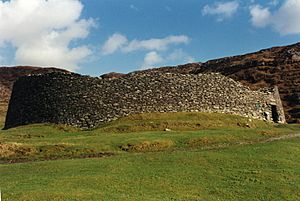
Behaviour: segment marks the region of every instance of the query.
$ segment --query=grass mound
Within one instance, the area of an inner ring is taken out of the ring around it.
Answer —
[[[121,118],[113,122],[108,123],[102,126],[98,129],[99,131],[116,133],[125,132],[155,131],[162,131],[166,129],[169,129],[177,131],[198,130],[202,129],[223,128],[246,128],[269,127],[273,124],[262,121],[251,119],[235,115],[216,113],[210,113],[188,112],[181,112],[179,113],[149,113],[130,115],[130,116]]]

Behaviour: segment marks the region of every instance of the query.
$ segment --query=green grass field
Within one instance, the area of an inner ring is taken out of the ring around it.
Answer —
[[[300,201],[300,137],[300,125],[276,125],[232,115],[196,113],[174,113],[172,114],[147,114],[130,116],[105,125],[95,130],[81,131],[67,126],[43,125],[31,125],[0,131],[0,163],[2,200],[116,200],[226,200],[273,200],[287,200]],[[163,131],[167,128],[172,131]]]

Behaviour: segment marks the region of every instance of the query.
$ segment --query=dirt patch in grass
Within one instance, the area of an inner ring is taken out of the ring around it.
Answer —
[[[133,152],[143,152],[158,151],[165,150],[173,146],[174,144],[175,143],[171,140],[157,140],[155,141],[144,141],[136,144],[130,143],[120,146],[120,149],[124,151]]]

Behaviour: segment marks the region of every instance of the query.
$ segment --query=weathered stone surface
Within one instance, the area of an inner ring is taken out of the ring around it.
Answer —
[[[235,114],[251,118],[273,120],[281,122],[285,121],[277,89],[258,91],[253,91],[239,83],[218,73],[200,74],[197,75],[155,72],[137,72],[113,79],[102,79],[83,76],[76,74],[52,73],[47,74],[22,77],[15,82],[6,119],[5,128],[34,123],[53,123],[66,124],[82,128],[93,128],[102,124],[130,114],[154,112],[175,112],[186,111],[217,112]]]

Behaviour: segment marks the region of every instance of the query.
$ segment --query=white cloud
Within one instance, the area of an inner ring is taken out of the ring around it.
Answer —
[[[48,66],[55,66],[65,68],[71,70],[75,70],[79,68],[78,64],[92,52],[86,46],[75,46],[70,44],[77,39],[83,39],[88,36],[90,28],[94,26],[95,24],[93,19],[80,19],[81,14],[83,7],[82,3],[78,0],[14,0],[6,1],[0,0],[0,44],[9,43],[16,48],[14,63],[25,65]]]
[[[173,62],[175,61],[176,62],[187,63],[191,63],[195,61],[196,60],[181,49],[175,49],[172,53],[168,55],[166,60]]]
[[[196,60],[181,49],[175,49],[175,50],[168,54],[166,54],[162,55],[155,51],[152,51],[146,54],[144,58],[144,61],[142,65],[142,69],[148,68],[152,68],[158,65],[176,65],[179,63],[191,63],[195,61]]]
[[[91,54],[91,50],[86,47],[81,47],[69,49],[65,47],[61,47],[50,44],[42,44],[40,45],[33,45],[28,47],[26,46],[19,47],[16,52],[16,56],[15,57],[17,62],[23,64],[29,64],[35,66],[50,66],[63,67],[70,70],[75,70],[78,68],[77,63],[81,60],[85,58],[86,56]]]
[[[140,40],[134,40],[132,41],[125,47],[123,49],[124,52],[130,52],[143,49],[146,50],[151,50],[162,51],[168,49],[169,45],[183,44],[187,44],[189,42],[189,38],[187,36],[183,35],[175,36],[172,35],[165,38],[159,39],[155,38],[147,40],[143,40],[139,41]]]
[[[102,53],[105,55],[111,54],[113,53],[124,46],[128,41],[126,37],[120,34],[116,33],[109,37],[109,38],[105,43],[102,48]]]
[[[217,16],[217,21],[223,21],[224,19],[231,18],[237,11],[239,7],[239,3],[236,1],[232,1],[228,2],[218,2],[213,5],[205,5],[202,10],[202,15],[210,15]]]
[[[128,41],[127,37],[121,34],[113,34],[105,43],[102,48],[102,53],[108,55],[106,54],[111,54],[119,50],[123,52],[127,53],[140,50],[157,51],[163,51],[168,49],[170,45],[186,44],[190,41],[188,37],[184,35],[180,35],[176,36],[172,35],[164,38],[158,39],[160,38],[154,38],[146,40],[136,40]]]
[[[264,8],[259,5],[255,5],[250,7],[250,13],[252,17],[251,20],[252,24],[257,27],[263,27],[267,25],[270,18],[271,14],[269,10],[269,8]]]
[[[142,68],[149,68],[154,67],[153,65],[163,62],[164,60],[156,51],[152,51],[150,52],[145,55],[144,62],[142,66]]]
[[[150,51],[144,57],[142,68],[149,68],[159,64],[171,62],[193,62],[194,58],[185,53],[182,49],[176,49],[170,53],[169,50],[171,45],[187,44],[190,40],[188,36],[182,35],[171,35],[164,38],[155,38],[144,40],[136,40],[129,41],[126,36],[118,33],[116,33],[111,36],[107,40],[102,47],[102,54],[107,55],[112,54],[118,51],[125,53],[130,53],[136,51]]]
[[[251,20],[253,25],[259,27],[263,27],[270,26],[272,27],[278,32],[282,35],[296,34],[300,34],[300,0],[285,0],[285,1],[281,6],[280,8],[272,12],[267,13],[268,8],[262,8],[262,7],[258,5],[250,7]],[[260,19],[256,16],[262,16]],[[268,17],[266,16],[269,15]]]

